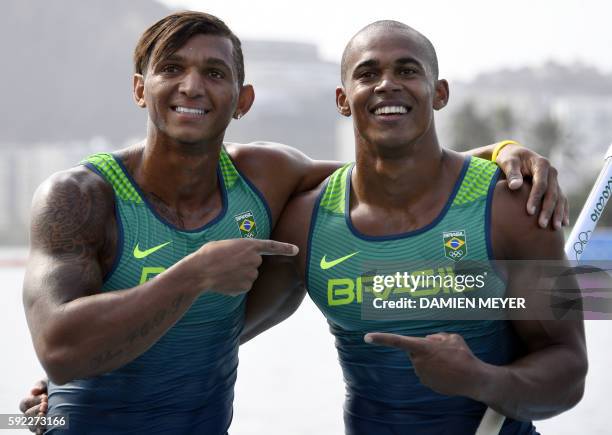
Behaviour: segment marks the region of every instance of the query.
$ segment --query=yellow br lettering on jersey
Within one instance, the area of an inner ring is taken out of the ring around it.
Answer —
[[[152,279],[167,269],[163,268],[165,267],[143,267],[139,284],[142,284]]]
[[[354,303],[362,304],[363,292],[371,293],[377,298],[388,300],[391,295],[409,295],[414,298],[435,296],[439,294],[462,293],[482,288],[484,281],[477,278],[467,282],[461,275],[457,275],[453,266],[434,268],[401,273],[397,272],[391,275],[366,275],[355,278],[345,277],[331,278],[327,280],[327,301],[329,306],[339,306]],[[381,276],[385,279],[378,280]]]

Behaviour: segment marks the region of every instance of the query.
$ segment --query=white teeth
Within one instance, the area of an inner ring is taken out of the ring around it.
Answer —
[[[179,106],[178,105],[175,109],[176,112],[200,115],[204,115],[205,111],[201,109],[190,108]]]
[[[386,114],[403,114],[407,113],[407,109],[405,107],[401,106],[384,106],[376,109],[374,113],[377,115]]]

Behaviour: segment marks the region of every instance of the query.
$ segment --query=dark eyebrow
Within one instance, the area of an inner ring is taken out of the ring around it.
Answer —
[[[396,60],[395,63],[399,65],[414,64],[419,67],[419,68],[424,69],[423,65],[420,61],[415,58],[411,57],[405,57]]]
[[[230,65],[225,61],[223,59],[217,58],[211,57],[213,58],[208,58],[205,63],[208,65],[217,66],[221,66],[226,68],[230,70],[232,69]]]
[[[159,63],[167,61],[183,61],[184,59],[182,56],[178,55],[175,53],[172,54],[162,59],[161,58]]]
[[[354,69],[354,71],[357,71],[359,69],[371,67],[375,67],[379,65],[379,63],[377,60],[373,59],[369,59],[359,63]]]
[[[232,69],[230,65],[225,61],[220,58],[212,57],[206,59],[204,63],[208,66],[220,66],[225,68],[231,71]],[[181,62],[185,61],[185,58],[175,53],[174,53],[163,59],[159,63],[163,62],[172,61]]]
[[[413,64],[417,66],[422,69],[424,69],[423,65],[420,61],[413,57],[404,57],[398,59],[394,62],[396,65],[400,65]],[[378,61],[374,59],[369,59],[359,63],[354,69],[355,72],[363,68],[375,67],[379,65]]]

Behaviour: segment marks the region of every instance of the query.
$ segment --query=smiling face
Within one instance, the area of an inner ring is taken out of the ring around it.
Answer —
[[[445,106],[448,96],[448,88],[445,81],[436,79],[430,53],[420,34],[401,28],[374,27],[363,31],[352,40],[345,57],[345,66],[344,87],[337,89],[337,104],[340,112],[347,116],[352,115],[357,139],[382,147],[393,147],[404,146],[429,137],[435,138],[435,129],[433,121],[433,111]]]
[[[138,105],[148,109],[149,120],[155,130],[155,134],[183,144],[191,144],[221,142],[231,118],[238,113],[243,114],[249,109],[252,102],[252,88],[248,85],[243,87],[239,85],[233,56],[231,40],[227,37],[203,34],[197,34],[189,39],[183,46],[173,53],[155,63],[150,62],[144,77],[136,73],[134,92]]]

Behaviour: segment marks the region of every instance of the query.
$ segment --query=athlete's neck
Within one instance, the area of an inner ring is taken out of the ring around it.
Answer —
[[[461,170],[463,159],[459,154],[441,148],[436,140],[399,147],[387,148],[381,151],[380,148],[357,145],[357,163],[352,175],[352,188],[350,194],[350,214],[353,225],[361,232],[373,236],[379,236],[403,233],[421,228],[432,222],[439,214],[448,200]]]
[[[153,141],[148,138],[142,149],[140,160],[135,166],[134,177],[143,190],[154,195],[160,199],[168,206],[177,210],[197,210],[210,204],[211,199],[218,196],[218,185],[217,170],[222,141],[207,146],[173,143],[169,141]]]
[[[410,204],[419,202],[421,198],[436,192],[438,182],[443,176],[448,153],[442,150],[438,143],[435,141],[427,143],[416,143],[391,149],[362,144],[358,144],[356,155],[356,166],[353,172],[352,180],[353,194],[358,202],[387,209],[394,208],[405,210]]]

